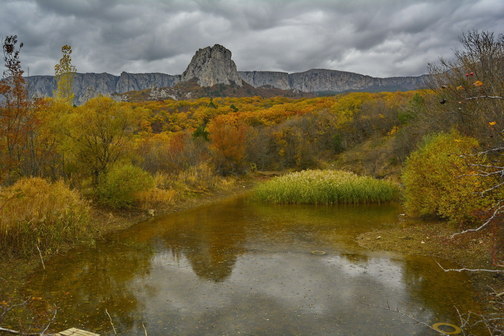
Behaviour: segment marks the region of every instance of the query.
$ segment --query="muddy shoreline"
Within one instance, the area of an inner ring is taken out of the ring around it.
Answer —
[[[356,239],[359,246],[368,251],[386,251],[398,253],[405,255],[431,257],[446,269],[458,269],[462,268],[477,269],[499,269],[492,264],[491,256],[494,243],[488,232],[469,233],[450,238],[453,233],[460,232],[459,228],[446,222],[438,221],[415,221],[414,223],[406,218],[399,218],[400,226],[390,229],[370,231],[359,235]],[[503,293],[504,289],[504,273],[478,272],[466,272],[474,289],[474,299],[482,304],[484,314],[499,312],[503,308],[496,294]]]

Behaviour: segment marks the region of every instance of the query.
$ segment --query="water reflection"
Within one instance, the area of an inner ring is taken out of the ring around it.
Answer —
[[[137,313],[143,309],[142,303],[137,300],[135,293],[130,290],[129,283],[134,279],[145,277],[150,271],[150,258],[152,254],[149,246],[131,243],[127,244],[111,245],[103,244],[92,250],[85,250],[73,251],[65,256],[53,258],[47,265],[47,270],[38,272],[25,282],[24,296],[40,298],[58,308],[58,317],[53,326],[57,329],[63,329],[69,326],[87,328],[98,332],[111,328],[108,320],[104,319],[106,309],[114,314],[114,323],[124,329],[130,329],[137,317]]]
[[[396,225],[397,208],[393,206],[346,207],[272,206],[250,203],[243,199],[237,199],[143,223],[110,238],[108,242],[92,250],[82,250],[50,262],[45,278],[35,277],[27,281],[25,291],[43,296],[61,306],[57,326],[67,327],[74,326],[112,335],[105,308],[111,313],[115,325],[122,335],[143,335],[143,323],[151,335],[220,335],[225,334],[280,335],[432,335],[431,331],[409,319],[383,308],[396,308],[425,322],[456,322],[452,307],[454,303],[462,308],[474,306],[463,275],[439,272],[430,260],[395,257],[365,253],[356,249],[353,239],[357,234],[373,228]],[[336,246],[324,238],[337,235]],[[323,250],[325,255],[313,255],[312,250]]]

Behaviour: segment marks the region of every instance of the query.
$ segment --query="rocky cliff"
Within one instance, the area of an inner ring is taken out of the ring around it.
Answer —
[[[239,73],[244,82],[252,86],[257,87],[273,87],[285,90],[291,89],[289,74],[284,72],[258,71],[241,71]]]
[[[195,79],[201,87],[211,87],[217,84],[222,84],[229,85],[234,84],[238,86],[242,86],[242,80],[238,73],[235,62],[231,58],[232,52],[221,45],[217,44],[212,47],[207,47],[196,52],[187,68],[182,75],[182,81],[188,81]]]
[[[170,87],[180,81],[180,76],[171,75],[159,73],[148,73],[136,74],[123,72],[120,76],[116,76],[106,73],[77,73],[74,78],[75,104],[81,104],[91,98],[101,95],[109,96],[118,93],[151,88],[166,87]],[[51,96],[56,88],[56,82],[54,76],[31,76],[27,78],[29,97],[38,97]]]
[[[299,73],[293,73],[258,71],[248,71],[240,72],[242,79],[247,83],[255,87],[271,86],[285,90],[296,90],[304,92],[332,92],[363,91],[375,91],[398,90],[403,91],[417,89],[425,87],[425,81],[428,76],[379,78],[353,73],[334,70],[318,69],[313,69]]]
[[[314,69],[298,73],[273,72],[269,71],[244,71],[238,72],[230,51],[221,45],[217,44],[212,47],[200,49],[196,52],[187,68],[182,75],[172,75],[160,73],[129,73],[123,72],[119,77],[106,73],[98,74],[94,73],[76,74],[74,82],[75,103],[80,104],[93,97],[100,95],[117,95],[121,93],[149,89],[172,88],[178,83],[195,82],[202,87],[212,87],[218,85],[231,85],[239,88],[243,87],[245,83],[256,88],[272,88],[297,92],[318,93],[333,93],[353,91],[403,91],[417,89],[426,87],[425,82],[428,76],[379,78],[343,71],[320,69]],[[27,78],[29,94],[33,97],[52,96],[56,84],[53,76],[32,76]]]

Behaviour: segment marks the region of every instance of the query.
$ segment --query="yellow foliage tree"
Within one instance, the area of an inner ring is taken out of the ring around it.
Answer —
[[[474,164],[483,164],[483,162],[475,162],[476,158],[470,156],[469,154],[479,147],[477,139],[461,136],[458,132],[447,133],[432,136],[426,140],[425,144],[409,156],[406,162],[402,177],[405,188],[405,207],[408,214],[424,216],[435,215],[457,223],[470,222],[474,220],[476,212],[484,209],[493,203],[491,197],[482,197],[481,192],[489,182],[475,172]]]
[[[55,67],[55,75],[57,83],[57,88],[54,93],[54,97],[62,100],[72,105],[74,99],[73,84],[74,76],[76,72],[76,67],[72,65],[71,61],[71,57],[72,49],[70,45],[64,45],[61,49],[63,55],[59,62]]]
[[[133,134],[139,129],[142,116],[137,114],[129,105],[116,102],[110,98],[104,97],[98,97],[90,100],[85,104],[77,108],[68,116],[67,125],[67,138],[65,151],[72,159],[74,165],[88,172],[93,178],[93,185],[97,185],[100,177],[107,172],[111,165],[126,157],[130,147]]]

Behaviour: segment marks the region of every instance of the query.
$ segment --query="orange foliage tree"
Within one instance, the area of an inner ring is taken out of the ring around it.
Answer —
[[[217,170],[224,174],[233,173],[237,173],[243,171],[245,167],[246,141],[249,126],[235,118],[229,118],[222,116],[212,120],[208,126],[209,138],[211,142],[210,147],[214,155],[214,161]]]
[[[33,135],[34,119],[31,112],[28,99],[25,80],[23,76],[24,71],[22,70],[19,56],[23,43],[17,46],[18,42],[16,34],[5,38],[3,45],[3,52],[6,70],[3,73],[3,77],[0,83],[0,95],[4,96],[0,111],[0,140],[1,144],[0,148],[0,160],[2,175],[8,175],[12,177],[21,174],[22,165],[29,151],[30,139]]]

